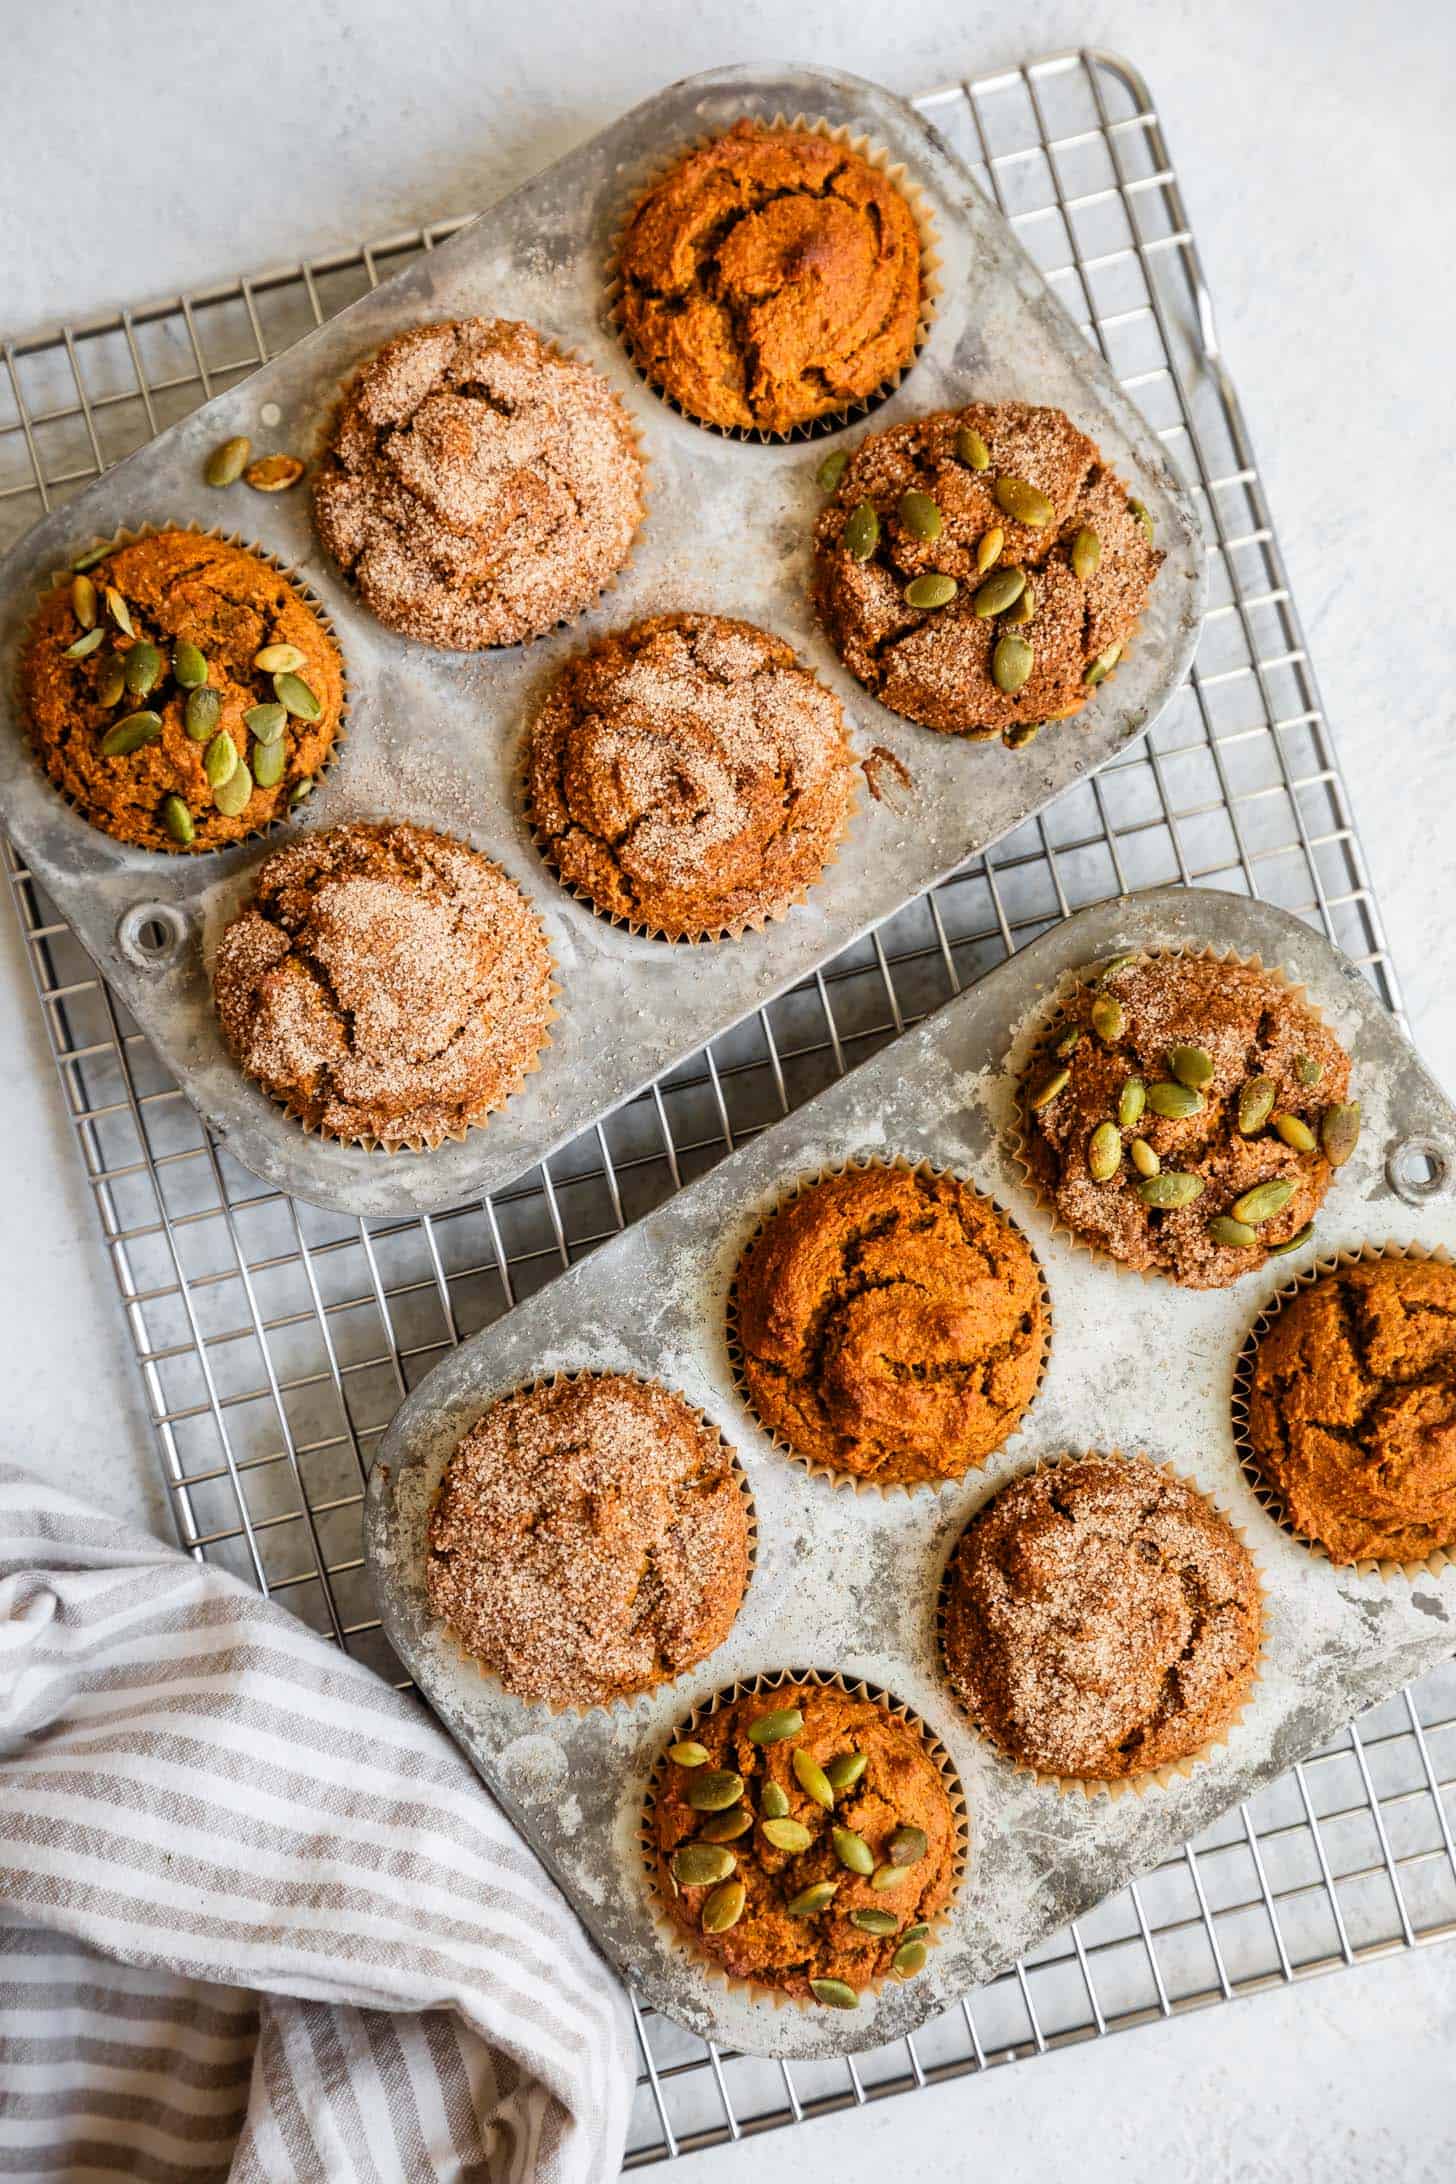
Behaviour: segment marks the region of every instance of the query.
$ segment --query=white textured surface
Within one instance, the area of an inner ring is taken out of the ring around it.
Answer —
[[[629,0],[505,0],[469,11],[456,0],[255,0],[245,14],[160,0],[116,0],[106,8],[18,3],[5,9],[6,186],[0,198],[6,332],[128,300],[461,209],[552,158],[666,78],[738,58],[826,61],[910,90],[1072,41],[1112,46],[1143,68],[1159,101],[1216,298],[1223,345],[1246,406],[1422,1049],[1440,1076],[1456,1082],[1448,932],[1456,884],[1456,739],[1449,669],[1456,465],[1448,392],[1456,313],[1446,234],[1456,190],[1452,16],[1444,0],[1377,9],[1367,0],[1223,0],[1047,0],[1030,15],[982,0],[860,0],[629,5]],[[1446,2178],[1456,2146],[1456,1951],[1446,1949],[1067,2055],[704,2158],[689,2174],[772,2183],[816,2175],[1108,2179],[1177,2176],[1202,2184]],[[7,1155],[0,1227],[7,1302],[7,1405],[0,1445],[133,1516],[163,1523],[141,1394],[9,919],[1,927],[10,1036],[0,1047],[0,1105]],[[1422,525],[1401,520],[1418,494]]]

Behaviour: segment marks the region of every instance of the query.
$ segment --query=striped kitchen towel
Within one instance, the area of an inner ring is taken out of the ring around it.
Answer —
[[[196,2184],[199,2179],[525,2180],[602,2184],[620,2165],[632,2085],[630,2020],[624,1999],[569,1908],[459,1755],[421,1709],[242,1584],[124,1527],[8,1466],[0,1466],[0,2177]]]

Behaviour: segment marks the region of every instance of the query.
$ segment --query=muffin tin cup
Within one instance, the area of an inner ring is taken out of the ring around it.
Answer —
[[[122,548],[166,532],[184,533],[241,550],[277,573],[325,630],[340,659],[341,689],[339,716],[329,751],[313,780],[316,795],[341,756],[349,731],[350,687],[347,653],[332,615],[323,599],[295,566],[238,530],[181,520],[124,526],[78,546],[70,562],[36,578],[24,626],[26,637],[46,596],[76,575],[74,563],[104,549],[106,557]],[[229,842],[207,844],[200,847],[125,845],[141,856],[186,860],[210,858],[271,837],[286,827],[300,825],[302,808],[286,809]],[[109,840],[118,841],[51,779],[32,745],[28,755],[52,793],[92,829]],[[14,659],[14,710],[29,743],[29,708],[21,679],[24,639]],[[94,576],[94,565],[84,573]]]
[[[656,1802],[669,1767],[667,1745],[693,1735],[707,1718],[744,1698],[770,1693],[789,1685],[812,1685],[880,1705],[902,1726],[913,1730],[938,1770],[950,1804],[956,1831],[952,1863],[952,1887],[947,1903],[928,1923],[931,1948],[943,1938],[956,1897],[965,1881],[971,1853],[973,1829],[959,1775],[943,1745],[915,1710],[888,1692],[833,1671],[785,1669],[767,1672],[721,1689],[696,1707],[669,1732],[643,1798],[639,1828],[639,1854],[651,1918],[664,1947],[692,1963],[715,1988],[769,2005],[774,2010],[810,2011],[821,2017],[844,2014],[814,2000],[801,2000],[766,1982],[742,1979],[730,1973],[707,1952],[694,1947],[688,1935],[672,1918],[662,1896],[653,1831]],[[912,1984],[889,1971],[860,1990],[861,1998]]]
[[[777,445],[806,441],[854,426],[883,404],[910,377],[930,335],[940,291],[942,266],[933,213],[907,164],[870,136],[815,115],[779,111],[760,123],[769,134],[819,136],[864,160],[899,192],[914,220],[920,243],[920,311],[909,361],[865,397],[776,433],[757,427],[724,426],[695,415],[654,378],[635,353],[622,320],[621,252],[638,203],[681,163],[723,136],[732,123],[680,139],[669,151],[645,156],[623,181],[621,209],[604,269],[607,310],[631,367],[654,395],[694,426],[746,445]]]
[[[1002,1441],[982,1459],[970,1462],[961,1473],[941,1479],[879,1481],[830,1464],[795,1448],[781,1433],[759,1416],[749,1391],[738,1324],[736,1268],[725,1309],[727,1348],[736,1390],[743,1405],[772,1446],[811,1475],[837,1489],[888,1497],[928,1492],[940,1494],[966,1486],[1025,1435],[1047,1374],[1053,1339],[1051,1300],[1042,1261],[1021,1225],[997,1198],[987,1201],[1027,1247],[1035,1269],[1042,1310],[1042,1344],[1036,1380],[1024,1411]],[[776,1214],[806,1192],[836,1176],[886,1166],[908,1174],[953,1175],[984,1198],[988,1196],[947,1165],[890,1154],[882,1159],[867,1158],[845,1161],[804,1175],[775,1198],[740,1247],[738,1266]]]
[[[1384,1259],[1405,1259],[1451,1265],[1456,1263],[1447,1247],[1389,1243],[1382,1246],[1367,1244],[1320,1255],[1266,1302],[1250,1329],[1234,1366],[1231,1413],[1235,1445],[1242,1471],[1257,1502],[1272,1522],[1314,1559],[1325,1562],[1337,1571],[1353,1571],[1359,1576],[1409,1584],[1425,1576],[1438,1577],[1445,1570],[1456,1566],[1456,1549],[1438,1548],[1420,1562],[1402,1562],[1387,1558],[1337,1562],[1325,1544],[1300,1531],[1291,1520],[1278,1493],[1264,1473],[1249,1434],[1249,1403],[1253,1370],[1259,1344],[1288,1303],[1322,1279],[1348,1267]]]
[[[440,1625],[452,1652],[467,1672],[492,1685],[515,1705],[546,1717],[603,1715],[639,1707],[644,1700],[658,1693],[678,1689],[704,1664],[700,1660],[670,1678],[661,1678],[605,1701],[585,1702],[530,1698],[509,1692],[498,1672],[470,1653],[448,1624]],[[747,1575],[736,1621],[753,1586],[758,1556],[757,1506],[736,1449],[729,1443],[717,1422],[695,1406],[686,1404],[694,1419],[718,1441],[728,1458],[744,1505],[747,1527]],[[503,1401],[512,1395],[532,1393],[539,1388],[606,1376],[587,1370],[547,1374],[505,1391],[494,1400]],[[638,1385],[667,1387],[640,1374],[611,1375],[634,1380]],[[432,1511],[440,1489],[437,1484],[430,1506]],[[668,1390],[683,1400],[676,1388]]]
[[[1064,1796],[1115,1800],[1124,1796],[1141,1797],[1176,1787],[1226,1748],[1253,1702],[1261,1679],[1268,1632],[1268,1594],[1258,1559],[1247,1536],[1221,1501],[1169,1462],[1160,1461],[1141,1450],[1129,1458],[1116,1448],[1102,1451],[1080,1448],[1042,1457],[1026,1471],[1004,1480],[973,1514],[954,1541],[942,1576],[936,1613],[936,1642],[944,1680],[969,1724],[1014,1772]],[[950,1665],[946,1649],[946,1634],[953,1572],[961,1541],[999,1496],[1022,1478],[1081,1462],[1096,1454],[1161,1472],[1193,1492],[1218,1514],[1249,1555],[1260,1591],[1260,1647],[1249,1692],[1218,1734],[1186,1756],[1154,1768],[1114,1777],[1065,1776],[1040,1770],[1017,1757],[964,1700]]]
[[[1068,1226],[1037,1170],[1031,1152],[1020,1097],[1020,1084],[1037,1045],[1055,1020],[1068,995],[1085,982],[1096,961],[1068,971],[1058,982],[1056,989],[1017,1030],[1007,1064],[1017,1084],[1007,1128],[1007,1148],[1017,1168],[1019,1182],[1048,1218],[1054,1237],[1072,1250],[1081,1251],[1127,1278],[1182,1287],[1171,1274],[1157,1267],[1137,1268],[1106,1250],[1103,1246]],[[1129,962],[1143,963],[1174,955],[1193,960],[1205,960],[1256,971],[1284,989],[1290,1001],[1302,1006],[1323,1024],[1323,1015],[1310,1001],[1304,985],[1292,979],[1278,964],[1264,961],[1260,955],[1211,945],[1189,948],[1147,948],[1130,953]],[[1259,1263],[1264,1267],[1286,1255],[1277,1251]],[[1220,1287],[1233,1289],[1244,1276]]]

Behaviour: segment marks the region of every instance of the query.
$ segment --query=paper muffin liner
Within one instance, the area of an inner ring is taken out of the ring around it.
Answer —
[[[647,521],[650,496],[651,455],[639,425],[606,376],[584,351],[558,341],[527,320],[496,320],[500,323],[524,324],[550,354],[588,370],[612,395],[638,463],[638,506],[636,522],[621,561],[595,593],[573,612],[524,636],[501,643],[468,648],[435,645],[402,632],[382,619],[361,597],[352,573],[345,570],[320,538],[313,508],[313,482],[309,486],[311,516],[319,545],[338,581],[346,587],[359,609],[376,624],[407,643],[422,645],[424,649],[468,658],[524,650],[561,631],[571,628],[596,609],[616,588],[636,554]],[[317,475],[317,463],[332,447],[343,406],[360,374],[389,342],[377,342],[341,379],[333,405],[316,433],[309,463]],[[459,319],[424,319],[400,331],[407,333],[432,325],[459,324]]]
[[[466,848],[499,871],[512,887],[540,933],[550,967],[543,1032],[539,1047],[521,1068],[513,1083],[481,1114],[464,1125],[429,1136],[414,1136],[385,1142],[368,1134],[350,1135],[329,1131],[308,1118],[292,1103],[244,1071],[217,1024],[225,1050],[246,1079],[306,1133],[321,1140],[389,1157],[401,1152],[433,1152],[448,1143],[464,1143],[472,1130],[484,1128],[523,1088],[528,1078],[540,1070],[542,1058],[553,1044],[548,1027],[558,1019],[559,1012],[554,1005],[562,990],[555,974],[557,966],[545,920],[527,895],[496,860],[462,837],[445,835],[440,829],[416,826],[413,821],[348,821],[341,824],[408,824],[418,833],[429,835]],[[217,1017],[213,964],[207,966],[210,1001],[215,1022]],[[238,908],[224,930],[254,905],[252,894]]]
[[[1050,995],[1023,1020],[1008,1049],[1003,1069],[1013,1085],[1012,1110],[1001,1140],[1019,1172],[1018,1181],[1048,1219],[1054,1239],[1131,1279],[1184,1285],[1159,1267],[1135,1268],[1067,1224],[1036,1170],[1031,1154],[1019,1090],[1032,1055],[1071,992],[1086,983],[1098,966],[1095,961],[1062,974]],[[1305,986],[1259,956],[1208,944],[1201,946],[1149,946],[1106,961],[1103,968],[1145,963],[1172,956],[1218,962],[1231,967],[1256,971],[1282,989],[1285,995],[1327,1029],[1322,1012],[1310,1001]],[[1243,1271],[1250,1275],[1296,1247],[1291,1244],[1266,1251]],[[1233,1288],[1242,1275],[1218,1288]],[[1303,1250],[1312,1238],[1296,1248]]]
[[[1024,1433],[1042,1391],[1052,1351],[1052,1316],[1050,1292],[1041,1259],[1022,1227],[997,1199],[977,1187],[949,1165],[891,1155],[857,1157],[801,1176],[763,1211],[738,1253],[725,1311],[728,1356],[735,1388],[746,1410],[775,1449],[815,1477],[827,1481],[832,1487],[887,1497],[958,1489]],[[749,1390],[740,1336],[737,1294],[738,1277],[746,1257],[771,1220],[790,1203],[834,1176],[885,1168],[934,1177],[951,1176],[989,1206],[1026,1247],[1035,1271],[1041,1304],[1041,1350],[1035,1383],[1020,1417],[997,1447],[956,1475],[915,1481],[883,1480],[855,1474],[797,1450],[779,1431],[759,1416]]]
[[[246,553],[278,574],[324,629],[340,661],[341,691],[338,718],[330,747],[314,777],[315,793],[335,764],[348,735],[351,698],[347,656],[336,625],[327,605],[299,571],[279,556],[236,530],[179,521],[124,527],[79,546],[76,558],[88,559],[95,552],[104,559],[124,547],[164,533],[182,533],[213,540]],[[179,844],[156,845],[128,843],[104,828],[51,779],[36,753],[30,731],[30,705],[24,686],[22,667],[32,625],[43,601],[61,585],[71,583],[76,573],[74,562],[54,569],[36,587],[32,609],[16,655],[15,706],[36,763],[53,792],[94,830],[122,846],[146,854],[192,859],[215,855],[266,837],[297,822],[302,807],[285,809],[229,841],[185,847]],[[94,575],[96,563],[92,563],[85,573]]]
[[[776,433],[758,427],[724,426],[694,415],[657,381],[635,355],[622,320],[623,283],[620,262],[626,235],[640,201],[682,162],[728,133],[729,126],[679,140],[668,152],[648,156],[628,170],[621,188],[621,211],[613,229],[604,271],[606,312],[632,368],[658,399],[698,428],[745,445],[781,445],[823,437],[856,424],[890,398],[916,366],[933,327],[942,286],[935,221],[927,199],[906,166],[873,139],[814,115],[777,113],[757,125],[771,133],[821,136],[869,163],[897,190],[909,209],[920,239],[920,307],[911,353],[905,364],[866,396]]]
[[[738,1452],[715,1421],[669,1384],[637,1373],[606,1368],[587,1368],[539,1376],[502,1391],[490,1399],[471,1426],[510,1397],[533,1393],[542,1388],[588,1380],[619,1379],[676,1396],[697,1424],[716,1441],[726,1456],[743,1503],[747,1526],[747,1572],[741,1597],[733,1618],[735,1625],[756,1577],[759,1539],[756,1504]],[[565,1715],[618,1714],[642,1709],[648,1700],[677,1687],[699,1672],[710,1653],[683,1668],[676,1676],[659,1679],[607,1700],[577,1701],[529,1698],[508,1690],[499,1674],[466,1649],[448,1624],[436,1617],[433,1624],[456,1658],[480,1677],[500,1689],[515,1705],[532,1714],[553,1718]],[[444,1472],[429,1503],[431,1518],[444,1483]]]
[[[1432,1262],[1448,1266],[1456,1264],[1446,1247],[1414,1244],[1375,1245],[1367,1243],[1317,1257],[1264,1304],[1244,1340],[1234,1367],[1231,1401],[1231,1418],[1236,1452],[1243,1475],[1264,1512],[1277,1527],[1313,1557],[1362,1577],[1377,1576],[1384,1582],[1439,1576],[1444,1569],[1456,1566],[1456,1549],[1438,1548],[1420,1562],[1399,1562],[1391,1559],[1337,1560],[1325,1544],[1300,1531],[1289,1517],[1279,1493],[1263,1472],[1249,1432],[1249,1402],[1254,1366],[1259,1344],[1286,1306],[1301,1293],[1339,1271],[1362,1263],[1391,1259]]]
[[[847,796],[841,823],[817,873],[787,896],[746,917],[691,933],[669,934],[660,927],[604,908],[583,888],[566,881],[555,862],[533,803],[530,788],[532,742],[535,721],[555,686],[556,678],[534,708],[520,740],[516,770],[519,801],[533,847],[560,892],[584,906],[611,928],[670,947],[694,948],[737,939],[785,920],[794,909],[802,906],[838,860],[860,807],[859,781],[860,769],[850,737],[848,720],[843,721],[847,769]],[[795,663],[823,689],[828,689],[795,652]],[[739,621],[742,617],[714,617]]]
[[[1170,1462],[1160,1462],[1142,1450],[1129,1457],[1117,1449],[1098,1451],[1078,1449],[1041,1457],[1026,1470],[1000,1481],[956,1535],[950,1547],[938,1590],[935,1614],[935,1646],[941,1677],[965,1721],[1015,1772],[1065,1796],[1115,1801],[1126,1795],[1141,1797],[1175,1787],[1221,1751],[1247,1712],[1263,1679],[1263,1664],[1268,1635],[1268,1594],[1260,1564],[1243,1529],[1236,1524],[1220,1500]],[[1118,1777],[1074,1777],[1045,1772],[1020,1759],[968,1705],[949,1663],[946,1644],[948,1611],[954,1571],[962,1541],[1001,1494],[1025,1478],[1087,1461],[1095,1455],[1158,1471],[1188,1489],[1217,1514],[1249,1556],[1259,1593],[1260,1643],[1249,1691],[1218,1734],[1183,1759]]]
[[[930,1947],[941,1941],[970,1863],[970,1825],[964,1788],[950,1755],[920,1714],[888,1691],[861,1678],[811,1668],[767,1671],[724,1687],[699,1704],[668,1733],[650,1774],[638,1824],[638,1845],[649,1910],[657,1937],[723,1991],[780,2008],[818,2009],[831,2007],[812,1999],[803,2000],[774,1985],[733,1975],[705,1950],[699,1949],[675,1922],[663,1898],[654,1833],[656,1803],[671,1763],[666,1754],[671,1744],[693,1736],[708,1717],[748,1697],[769,1694],[786,1686],[809,1685],[871,1702],[915,1734],[940,1775],[952,1815],[954,1830],[950,1892],[943,1907],[928,1921]],[[906,1984],[889,1971],[857,1990],[861,1998]]]

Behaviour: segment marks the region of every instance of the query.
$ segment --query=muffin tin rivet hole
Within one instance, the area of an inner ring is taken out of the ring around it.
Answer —
[[[132,905],[118,921],[117,940],[122,952],[129,962],[139,968],[154,971],[170,968],[179,956],[188,933],[188,922],[183,912],[170,903],[149,901]]]
[[[1451,1175],[1451,1159],[1447,1150],[1436,1140],[1423,1137],[1411,1137],[1399,1141],[1390,1148],[1385,1161],[1386,1178],[1392,1190],[1407,1205],[1418,1206],[1447,1191]]]

